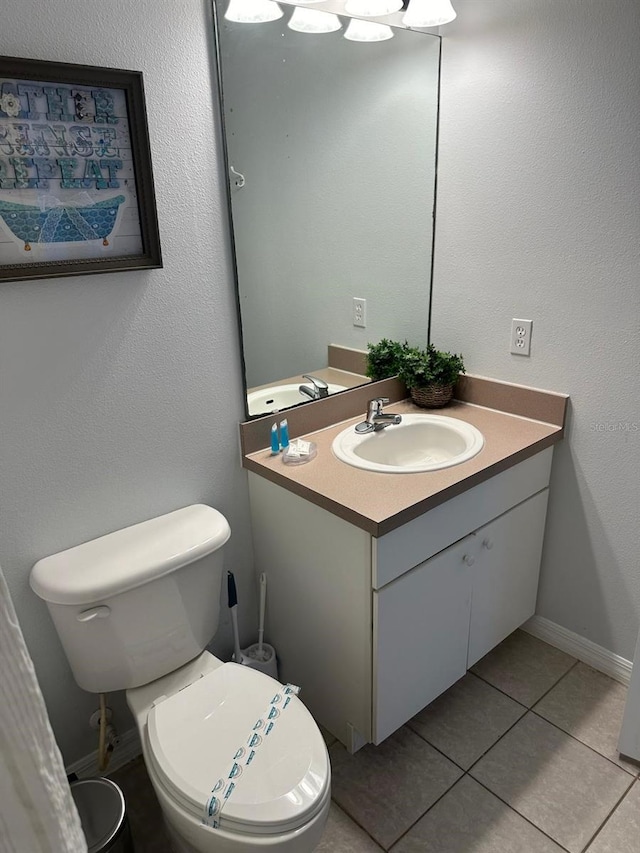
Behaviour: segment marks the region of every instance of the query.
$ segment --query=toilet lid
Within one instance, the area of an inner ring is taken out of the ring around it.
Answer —
[[[218,780],[226,780],[239,750],[243,750],[240,775],[234,778],[235,788],[225,804],[220,819],[220,827],[233,831],[261,834],[279,833],[301,826],[320,809],[329,783],[329,763],[325,743],[313,718],[295,695],[284,709],[282,700],[271,706],[274,696],[284,694],[282,685],[263,673],[232,663],[226,663],[179,692],[153,706],[148,717],[148,739],[156,769],[175,799],[199,820]],[[243,765],[251,749],[249,742],[257,733],[260,738],[250,765]],[[274,707],[281,708],[266,736],[267,712]],[[265,720],[265,725],[255,730],[258,720]]]

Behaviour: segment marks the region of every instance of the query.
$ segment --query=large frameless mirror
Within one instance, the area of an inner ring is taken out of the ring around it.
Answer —
[[[429,322],[435,190],[440,37],[395,27],[379,41],[352,40],[348,35],[352,18],[332,15],[333,32],[300,32],[289,25],[300,8],[281,4],[282,16],[269,22],[249,23],[225,19],[229,0],[216,0],[216,31],[238,293],[249,416],[262,415],[367,381],[358,352],[384,337],[427,343]]]

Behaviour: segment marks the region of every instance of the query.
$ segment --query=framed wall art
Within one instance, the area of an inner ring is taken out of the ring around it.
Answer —
[[[156,268],[162,267],[142,76],[141,72],[4,57],[0,57],[0,280],[33,279],[100,272]]]

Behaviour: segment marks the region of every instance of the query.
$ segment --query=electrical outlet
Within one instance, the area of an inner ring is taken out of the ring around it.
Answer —
[[[511,331],[510,352],[513,354],[526,356],[530,355],[532,327],[532,320],[517,319],[513,318],[512,323]]]
[[[353,297],[352,314],[352,321],[354,326],[365,328],[366,326],[366,298]]]

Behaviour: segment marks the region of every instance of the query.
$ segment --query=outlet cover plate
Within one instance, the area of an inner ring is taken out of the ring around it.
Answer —
[[[353,316],[352,318],[353,326],[364,328],[366,327],[366,298],[353,297],[353,301],[352,312]]]
[[[531,347],[532,324],[532,320],[518,319],[514,318],[512,321],[510,347],[510,352],[516,355],[529,356]]]

